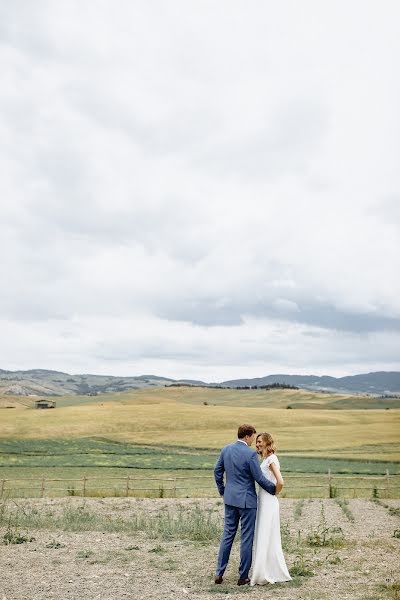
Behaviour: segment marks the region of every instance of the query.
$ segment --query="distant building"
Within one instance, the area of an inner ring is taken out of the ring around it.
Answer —
[[[51,400],[46,399],[42,399],[40,400],[36,400],[35,403],[35,408],[38,409],[42,409],[55,408],[56,406],[56,402]]]

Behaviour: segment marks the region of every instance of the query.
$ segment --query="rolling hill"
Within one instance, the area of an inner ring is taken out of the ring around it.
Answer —
[[[237,379],[212,384],[200,381],[186,380],[176,380],[166,377],[151,375],[146,375],[123,377],[87,374],[71,374],[63,372],[43,369],[36,369],[24,371],[0,370],[0,394],[18,396],[54,396],[77,395],[94,395],[113,392],[120,392],[178,384],[203,387],[216,386],[236,388],[241,387],[253,387],[278,383],[295,386],[302,389],[327,392],[368,394],[373,396],[390,395],[400,395],[400,372],[377,372],[337,378],[328,376],[274,374],[263,377],[250,379]]]

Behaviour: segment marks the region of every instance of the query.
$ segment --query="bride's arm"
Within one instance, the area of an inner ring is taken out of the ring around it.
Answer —
[[[281,474],[280,470],[277,464],[273,463],[272,462],[269,466],[270,470],[271,470],[275,477],[277,482],[276,485],[276,495],[278,495],[282,489],[284,485],[284,481]]]

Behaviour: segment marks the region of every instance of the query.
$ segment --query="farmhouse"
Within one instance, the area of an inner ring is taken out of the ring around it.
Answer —
[[[36,409],[40,409],[55,408],[56,406],[56,402],[51,400],[46,399],[42,399],[40,400],[36,400],[35,403],[35,407]]]

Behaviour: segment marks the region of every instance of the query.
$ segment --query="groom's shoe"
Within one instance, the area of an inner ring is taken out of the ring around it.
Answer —
[[[223,580],[223,577],[221,576],[216,576],[215,579],[215,584],[222,584]]]
[[[244,578],[246,579],[238,579],[237,585],[239,586],[248,585],[250,584],[250,579],[248,578]]]

